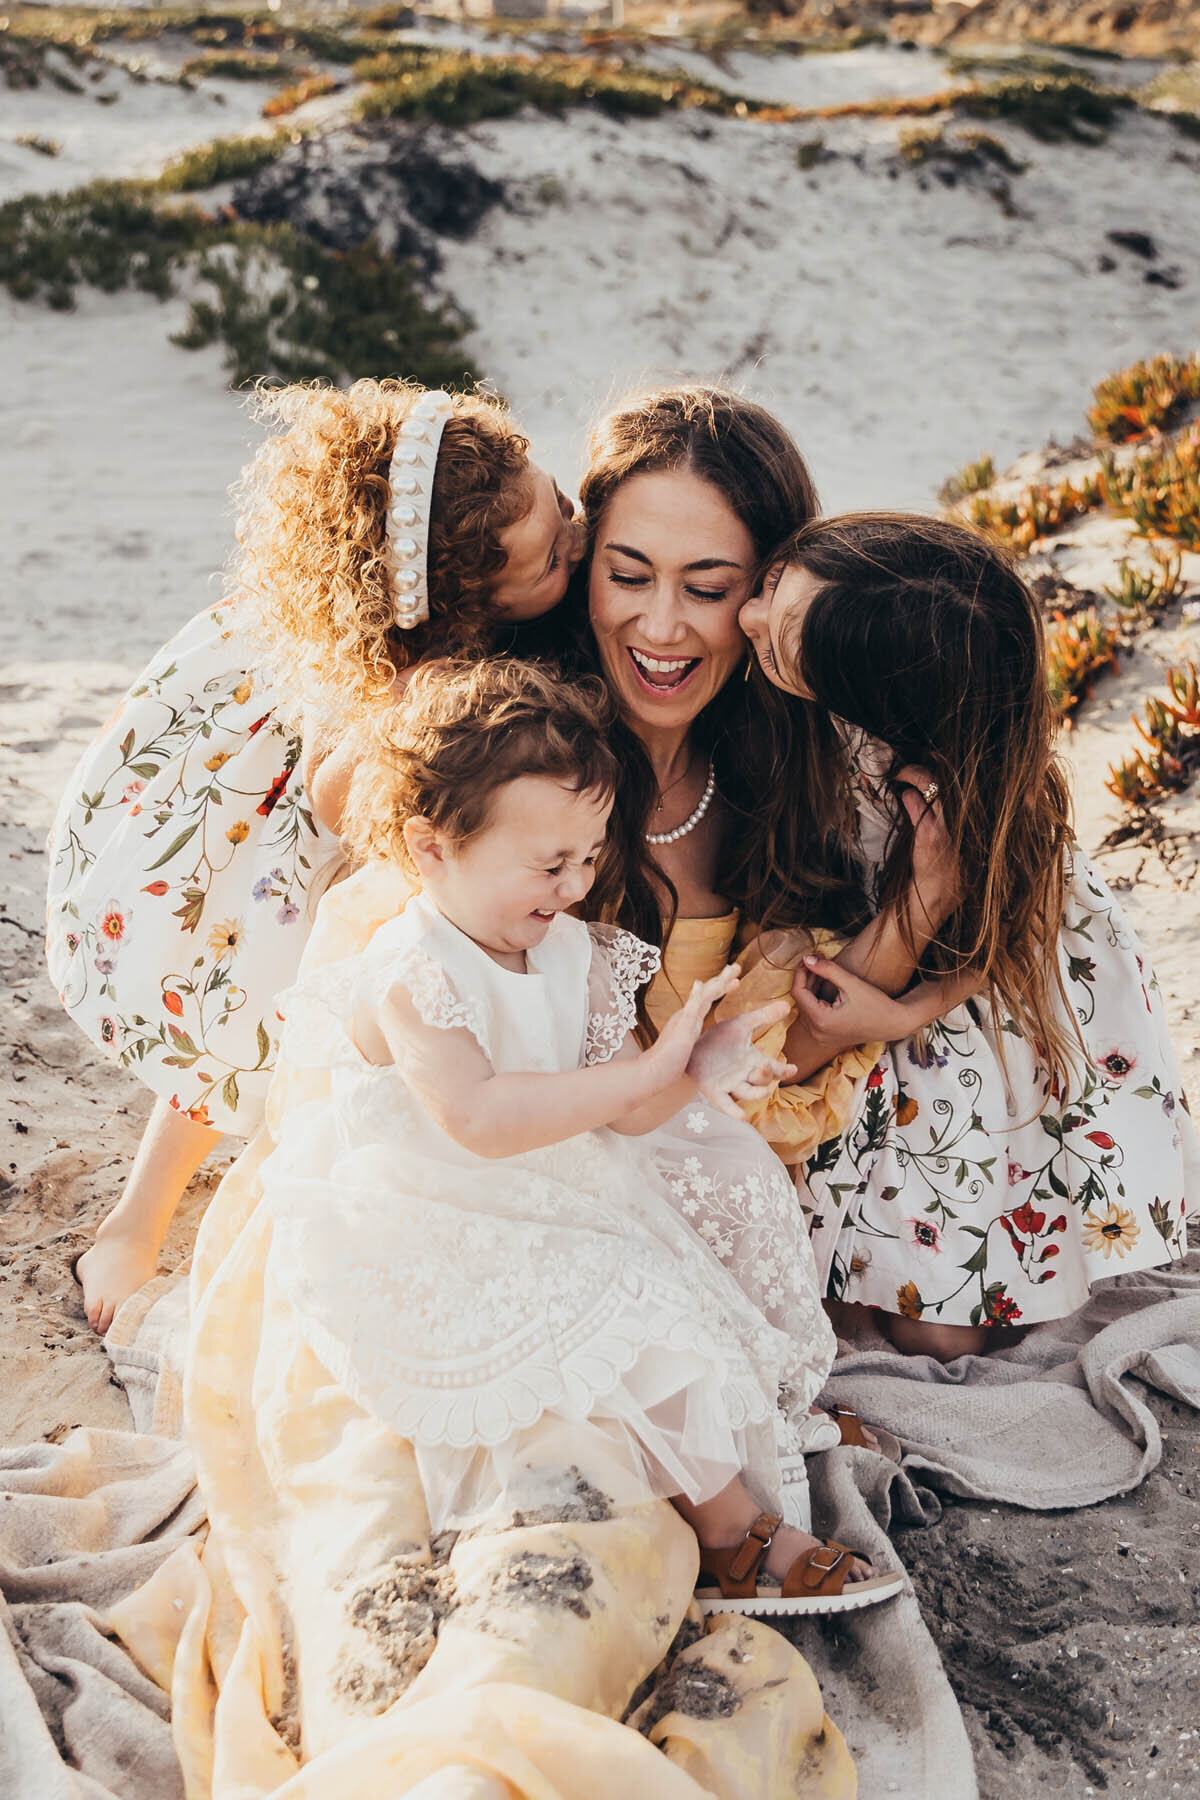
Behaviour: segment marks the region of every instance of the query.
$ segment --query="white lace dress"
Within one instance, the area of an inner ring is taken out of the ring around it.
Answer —
[[[521,1454],[521,1435],[551,1414],[575,1432],[632,1438],[652,1493],[708,1498],[741,1471],[766,1505],[780,1503],[779,1451],[824,1383],[834,1347],[816,1298],[808,1243],[799,1235],[801,1269],[770,1279],[776,1323],[767,1318],[688,1220],[688,1159],[703,1161],[706,1136],[737,1137],[745,1166],[775,1163],[753,1131],[697,1105],[672,1133],[633,1139],[601,1130],[514,1157],[487,1159],[460,1146],[436,1125],[396,1067],[367,1062],[350,1035],[400,986],[426,1029],[469,1032],[497,1072],[564,1071],[612,1058],[633,1026],[635,991],[656,971],[658,954],[624,932],[559,916],[521,975],[500,967],[420,896],[378,931],[364,953],[311,974],[282,997],[286,1061],[331,1069],[330,1097],[293,1113],[261,1176],[273,1220],[269,1275],[285,1293],[316,1356],[361,1406],[414,1444],[434,1529],[479,1520],[503,1492]],[[796,1212],[791,1187],[780,1166],[778,1212]]]

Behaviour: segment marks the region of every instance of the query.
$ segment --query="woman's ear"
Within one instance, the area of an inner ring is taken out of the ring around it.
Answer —
[[[415,816],[406,820],[403,829],[404,842],[418,874],[424,879],[430,872],[435,873],[444,866],[446,845],[443,836],[427,817]]]

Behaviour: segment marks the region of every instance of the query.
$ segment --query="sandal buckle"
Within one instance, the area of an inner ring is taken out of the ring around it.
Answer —
[[[780,1517],[763,1513],[758,1515],[746,1532],[743,1540],[729,1564],[729,1574],[735,1582],[744,1582],[758,1566],[772,1543],[781,1522]]]

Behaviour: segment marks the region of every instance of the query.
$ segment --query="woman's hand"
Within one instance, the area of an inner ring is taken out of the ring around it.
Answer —
[[[841,1048],[872,1042],[897,1043],[950,1012],[983,989],[978,977],[970,971],[958,976],[919,982],[900,997],[893,997],[836,962],[811,953],[797,971],[792,990],[798,1018],[817,1042]]]
[[[753,1043],[754,1034],[783,1019],[789,1013],[788,1001],[780,999],[714,1026],[699,1039],[688,1062],[686,1071],[701,1093],[715,1108],[737,1119],[743,1117],[736,1102],[751,1102],[764,1098],[774,1083],[788,1080],[796,1074],[794,1066],[780,1059],[765,1056]]]
[[[791,991],[799,1021],[817,1044],[839,1049],[876,1041],[895,1042],[909,1035],[914,1028],[912,1011],[904,999],[898,999],[834,961],[810,953],[797,970]]]
[[[918,911],[935,931],[961,901],[959,871],[937,793],[937,781],[931,770],[919,765],[906,765],[897,772],[893,780],[901,789],[901,800],[913,828],[912,866],[913,870],[913,898]],[[932,800],[925,798],[931,789],[935,790]]]

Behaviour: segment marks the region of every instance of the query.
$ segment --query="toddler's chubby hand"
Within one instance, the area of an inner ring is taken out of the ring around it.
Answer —
[[[695,983],[685,1005],[667,1021],[654,1044],[643,1056],[643,1065],[662,1088],[683,1077],[710,1010],[738,987],[740,976],[740,965],[730,964],[709,981]]]
[[[754,1034],[784,1019],[790,1011],[788,1002],[781,998],[716,1025],[697,1041],[687,1065],[687,1073],[704,1097],[719,1110],[734,1118],[742,1118],[737,1101],[749,1103],[764,1097],[775,1083],[787,1080],[797,1072],[792,1064],[764,1055],[753,1043]]]

